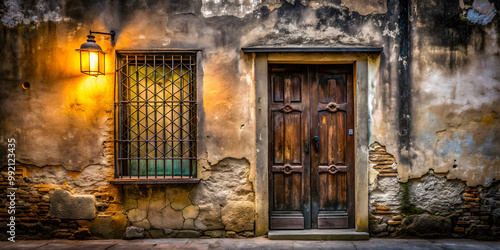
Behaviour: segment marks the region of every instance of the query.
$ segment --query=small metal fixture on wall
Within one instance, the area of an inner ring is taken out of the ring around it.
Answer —
[[[116,33],[114,31],[110,31],[110,33],[94,32],[90,30],[90,34],[88,36],[87,42],[82,44],[80,49],[75,50],[80,53],[80,71],[85,74],[93,76],[104,75],[105,73],[105,54],[102,50],[100,46],[98,45],[94,39],[96,37],[92,34],[96,34],[111,35],[111,41],[113,44]]]

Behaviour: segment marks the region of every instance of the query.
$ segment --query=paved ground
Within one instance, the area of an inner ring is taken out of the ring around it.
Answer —
[[[104,249],[108,250],[123,249],[143,250],[144,249],[274,249],[347,249],[360,250],[365,249],[369,250],[378,249],[388,250],[395,249],[462,249],[467,250],[496,249],[500,250],[500,241],[479,241],[464,239],[445,239],[433,240],[419,239],[415,240],[403,239],[387,239],[373,238],[367,241],[273,241],[263,237],[248,239],[159,239],[137,240],[105,240],[83,241],[55,240],[32,241],[0,242],[0,250],[29,249],[46,250],[59,250],[68,249],[75,250],[84,249],[99,250]]]

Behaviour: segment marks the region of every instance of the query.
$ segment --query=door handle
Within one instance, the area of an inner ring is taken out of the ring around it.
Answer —
[[[305,153],[307,153],[308,155],[309,151],[309,144],[306,140],[305,147]]]
[[[319,152],[319,138],[318,136],[314,136],[313,139],[315,143],[315,146],[316,152]]]

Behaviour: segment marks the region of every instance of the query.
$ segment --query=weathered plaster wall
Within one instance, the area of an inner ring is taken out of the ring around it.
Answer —
[[[489,185],[500,178],[500,171],[498,167],[500,147],[498,115],[499,85],[499,63],[498,17],[493,18],[498,8],[493,2],[483,1],[459,1],[436,3],[429,1],[420,1],[412,3],[410,11],[410,53],[408,70],[410,75],[408,83],[409,89],[398,87],[382,78],[382,83],[374,88],[372,116],[372,142],[376,141],[386,146],[397,159],[399,180],[405,183],[408,179],[421,177],[432,169],[440,173],[446,173],[448,178],[466,181],[468,185]],[[405,117],[398,116],[388,119],[383,114],[396,114],[401,111],[405,102],[398,97],[405,91],[412,94],[406,102],[410,107]],[[480,21],[470,14],[478,11],[486,13]],[[397,130],[387,129],[388,125]],[[399,61],[403,58],[392,58]]]
[[[255,209],[254,179],[256,164],[256,135],[253,55],[241,53],[241,46],[380,46],[385,49],[373,65],[379,65],[368,86],[371,154],[370,173],[372,213],[398,216],[404,200],[404,182],[424,182],[447,187],[453,206],[460,206],[456,193],[468,186],[485,185],[478,196],[499,192],[494,187],[500,177],[499,71],[499,4],[488,0],[460,1],[333,0],[327,1],[281,0],[215,1],[210,0],[170,1],[141,0],[127,1],[39,1],[7,0],[0,3],[0,38],[2,61],[0,68],[0,161],[6,162],[7,138],[16,138],[16,157],[21,171],[16,175],[26,188],[21,201],[26,203],[26,221],[34,225],[23,232],[38,231],[49,224],[59,232],[58,237],[122,237],[128,225],[146,228],[149,237],[198,235],[217,236],[252,235]],[[120,49],[164,49],[187,48],[203,49],[199,56],[199,172],[202,183],[191,186],[116,186],[108,184],[113,175],[113,85],[114,51]],[[117,30],[116,44],[112,45],[107,36],[96,36],[97,42],[107,54],[107,74],[96,79],[79,74],[77,48],[83,43],[89,29],[102,31]],[[65,190],[76,197],[91,194],[95,196],[96,218],[62,219],[49,212],[48,205],[59,190]],[[434,214],[433,202],[412,191],[410,201]],[[380,233],[388,231],[389,217],[371,219],[382,224]],[[240,218],[229,211],[245,211],[250,217]],[[179,219],[175,221],[156,222],[165,216]],[[431,169],[442,178],[437,181],[429,173]],[[29,82],[32,88],[22,89],[22,82]],[[390,218],[392,225],[404,219]],[[37,200],[28,201],[29,195],[35,195]],[[496,211],[494,205],[487,213]]]
[[[498,113],[499,109],[499,73],[500,63],[498,34],[500,25],[497,13],[500,7],[498,1],[454,1],[448,2],[412,1],[409,10],[409,60],[402,60],[408,64],[408,87],[391,90],[389,82],[374,87],[372,105],[372,133],[370,157],[370,211],[370,232],[377,236],[408,237],[468,237],[493,239],[499,235],[498,208],[498,189],[500,149]],[[376,119],[386,114],[388,106],[392,113],[400,113],[396,120]],[[411,94],[409,100],[397,99],[406,92]],[[387,130],[387,124],[395,124],[396,131]],[[408,111],[402,116],[403,105],[408,105]],[[384,100],[393,104],[382,108]],[[391,173],[395,167],[398,174]],[[396,177],[402,184],[390,177]]]
[[[413,57],[414,61],[412,70],[414,74],[413,80],[414,106],[412,111],[414,132],[411,157],[414,159],[408,177],[419,177],[434,168],[436,172],[447,173],[448,178],[465,180],[469,186],[481,185],[490,186],[494,180],[500,179],[500,125],[498,117],[500,110],[500,70],[499,25],[498,17],[493,20],[489,18],[500,8],[489,1],[471,1],[473,7],[460,8],[457,3],[444,4],[437,8],[449,10],[445,12],[432,11],[430,3],[420,2],[416,4]],[[485,23],[478,23],[476,17],[471,17],[471,12],[487,10],[491,13],[483,19]],[[451,20],[438,26],[431,23],[431,19]],[[447,36],[437,36],[438,31]],[[427,17],[419,13],[428,12]]]

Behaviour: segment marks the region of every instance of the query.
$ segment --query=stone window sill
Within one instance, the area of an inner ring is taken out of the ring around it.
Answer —
[[[147,185],[152,184],[196,184],[200,182],[200,179],[196,178],[176,177],[163,177],[159,178],[149,177],[150,178],[142,177],[133,177],[131,178],[127,177],[123,177],[121,178],[117,178],[113,180],[110,181],[111,184],[123,185],[132,184],[143,184]]]

